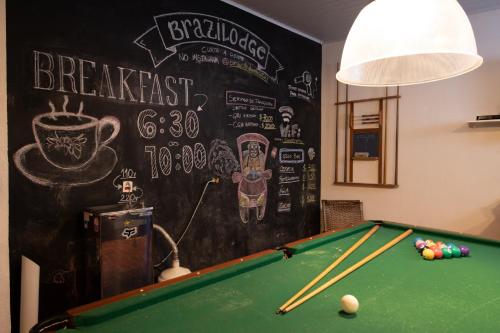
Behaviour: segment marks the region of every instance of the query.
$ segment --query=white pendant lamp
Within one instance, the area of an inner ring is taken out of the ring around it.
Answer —
[[[480,66],[484,60],[477,53],[477,48],[472,27],[465,12],[456,0],[375,0],[366,6],[357,17],[349,33],[344,47],[340,69],[336,76],[339,81],[349,85],[368,86],[390,86],[415,84],[436,81],[464,74]]]

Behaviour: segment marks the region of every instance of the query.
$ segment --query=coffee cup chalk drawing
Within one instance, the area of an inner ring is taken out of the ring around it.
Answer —
[[[100,119],[83,114],[84,104],[80,102],[78,113],[71,113],[66,110],[69,99],[65,96],[62,111],[57,111],[53,103],[49,100],[50,112],[37,115],[32,121],[32,127],[35,143],[28,144],[17,151],[13,157],[15,165],[22,174],[34,183],[45,186],[76,186],[94,183],[101,180],[110,174],[117,162],[117,156],[115,150],[107,146],[118,134],[120,130],[120,122],[116,117],[106,116]],[[103,129],[110,127],[111,133],[108,138],[103,139]]]

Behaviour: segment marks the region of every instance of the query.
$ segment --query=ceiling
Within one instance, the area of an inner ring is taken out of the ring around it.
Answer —
[[[356,16],[364,6],[371,2],[371,0],[222,0],[235,5],[245,7],[277,21],[303,33],[319,41],[326,42],[345,40],[349,30]],[[458,0],[468,15],[496,9],[500,9],[500,0]]]

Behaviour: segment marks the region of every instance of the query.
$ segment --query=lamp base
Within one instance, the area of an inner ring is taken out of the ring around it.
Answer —
[[[158,282],[162,282],[165,281],[191,273],[191,271],[187,268],[181,267],[179,262],[178,260],[174,260],[173,264],[172,262],[172,267],[167,269],[163,270],[158,278]]]

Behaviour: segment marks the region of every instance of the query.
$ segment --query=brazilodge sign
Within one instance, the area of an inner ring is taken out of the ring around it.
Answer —
[[[277,80],[277,72],[284,68],[271,52],[270,46],[258,36],[246,28],[228,20],[218,17],[197,13],[182,13],[161,14],[154,17],[156,25],[149,29],[134,42],[148,51],[155,67],[159,65],[177,52],[177,48],[185,44],[198,43],[204,43],[216,45],[238,53],[246,57],[257,65],[258,69],[273,79]]]

